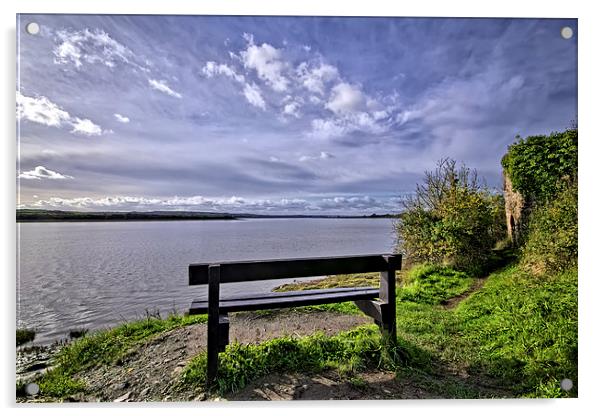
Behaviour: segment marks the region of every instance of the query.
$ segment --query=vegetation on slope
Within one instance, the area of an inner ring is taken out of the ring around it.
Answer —
[[[179,327],[199,323],[206,322],[206,315],[185,316],[171,315],[165,319],[153,316],[149,316],[142,320],[127,323],[112,329],[100,331],[78,339],[61,349],[54,361],[55,366],[37,381],[40,387],[41,394],[46,396],[63,397],[85,390],[85,385],[74,376],[79,372],[90,368],[113,364],[117,362],[136,346],[153,336]]]
[[[493,195],[482,182],[475,171],[463,166],[458,166],[452,158],[439,161],[435,170],[426,172],[423,183],[417,184],[415,193],[403,199],[403,209],[395,226],[398,238],[398,249],[410,263],[430,263],[446,265],[475,274],[482,273],[486,265],[497,240],[504,237],[503,200],[499,195]]]

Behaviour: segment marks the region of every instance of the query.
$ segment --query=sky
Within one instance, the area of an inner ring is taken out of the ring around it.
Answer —
[[[448,156],[476,170],[490,188],[501,189],[500,160],[515,137],[562,131],[577,122],[577,21],[573,19],[480,19],[406,18],[52,15],[21,15],[17,17],[18,69],[16,108],[18,141],[17,180],[17,207],[89,211],[174,210],[278,214],[378,214],[399,212],[401,196],[412,192],[427,170],[433,170],[437,161]],[[37,22],[41,31],[33,36],[24,29],[29,22]],[[560,35],[563,27],[572,27],[575,36],[567,40]]]

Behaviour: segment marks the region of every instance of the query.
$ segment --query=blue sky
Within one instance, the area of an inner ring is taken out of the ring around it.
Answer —
[[[492,188],[501,186],[500,159],[516,135],[546,134],[567,128],[577,116],[577,21],[569,19],[483,19],[167,16],[21,15],[18,39],[17,115],[19,138],[19,207],[88,210],[189,210],[229,212],[328,214],[367,214],[399,211],[399,196],[412,191],[417,181],[443,157],[451,157],[478,171]],[[25,25],[33,20],[41,25],[39,35],[26,34]],[[576,36],[567,40],[559,35],[564,26],[572,27]]]

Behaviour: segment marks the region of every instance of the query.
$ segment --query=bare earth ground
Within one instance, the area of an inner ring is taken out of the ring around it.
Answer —
[[[190,359],[206,348],[206,324],[199,324],[176,329],[151,339],[132,352],[116,365],[91,369],[76,376],[85,381],[89,392],[71,397],[67,401],[185,401],[206,399],[201,391],[181,391],[175,386],[178,377]],[[307,336],[322,330],[328,336],[371,322],[370,318],[358,315],[347,315],[329,312],[306,312],[284,311],[271,314],[238,313],[231,316],[230,333],[230,342],[249,343],[257,343],[270,339],[287,335],[296,336]],[[254,396],[251,392],[247,398],[239,394],[237,400],[252,400]]]

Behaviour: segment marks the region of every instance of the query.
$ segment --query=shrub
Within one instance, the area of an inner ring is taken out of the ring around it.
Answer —
[[[553,272],[562,271],[577,265],[578,253],[578,197],[577,180],[564,182],[562,189],[554,198],[544,205],[538,206],[530,216],[526,241],[522,251],[524,263],[534,271],[548,271]]]
[[[500,198],[492,195],[480,181],[475,171],[463,166],[458,168],[454,160],[447,158],[440,161],[434,171],[425,173],[424,183],[417,185],[415,194],[406,198],[403,202],[404,209],[395,225],[398,239],[398,248],[411,262],[444,264],[475,273],[479,273],[487,260],[503,226],[501,214]]]

